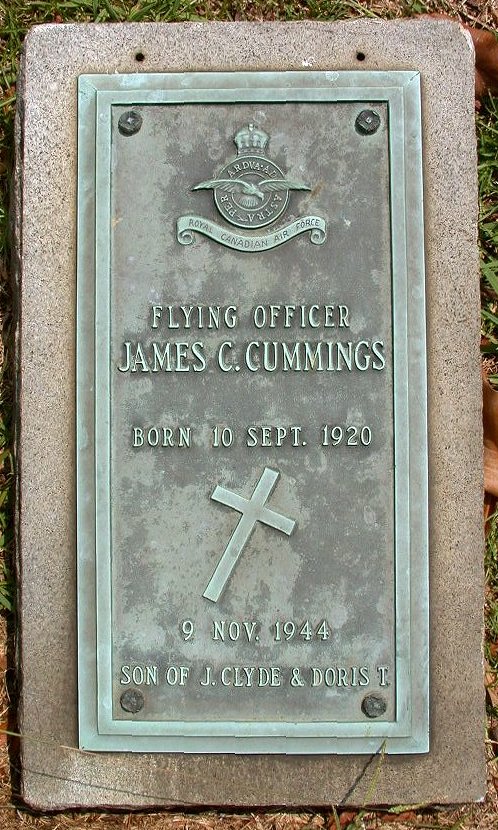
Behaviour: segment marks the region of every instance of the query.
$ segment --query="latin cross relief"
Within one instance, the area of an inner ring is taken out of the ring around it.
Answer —
[[[203,594],[205,598],[213,602],[217,602],[225,588],[230,577],[236,565],[258,522],[280,531],[290,536],[294,529],[296,522],[270,509],[265,505],[273,491],[279,478],[279,472],[266,467],[259,480],[250,499],[245,498],[218,485],[211,495],[212,499],[241,513],[241,517],[213,574]]]

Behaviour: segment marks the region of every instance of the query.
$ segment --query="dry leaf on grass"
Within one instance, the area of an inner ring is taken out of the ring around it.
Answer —
[[[467,27],[473,39],[476,55],[476,98],[481,99],[485,94],[490,93],[494,94],[498,93],[498,42],[493,33],[488,31]]]
[[[406,822],[417,823],[417,814],[413,811],[405,811],[400,813],[396,814],[385,813],[380,815],[380,819],[382,823],[397,822],[395,823]]]
[[[492,388],[483,372],[483,420],[484,442],[484,488],[487,494],[486,505],[488,512],[492,511],[493,504],[498,497],[498,392]]]
[[[353,822],[357,815],[357,811],[352,811],[346,810],[339,813],[339,822],[341,830],[345,830]],[[335,823],[331,823],[330,826],[331,830],[336,827]]]
[[[498,687],[496,673],[492,670],[487,661],[486,660],[484,665],[485,673],[485,685],[486,693],[493,708],[498,709]]]

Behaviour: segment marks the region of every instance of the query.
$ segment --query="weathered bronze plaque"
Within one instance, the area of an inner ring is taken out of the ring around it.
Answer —
[[[84,76],[80,80],[79,153],[78,422],[78,485],[80,746],[95,750],[270,753],[423,752],[428,750],[427,509],[424,274],[419,75],[413,72],[254,73]]]

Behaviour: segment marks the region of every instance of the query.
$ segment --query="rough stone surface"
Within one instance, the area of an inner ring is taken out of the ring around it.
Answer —
[[[473,106],[473,52],[458,24],[434,21],[359,21],[343,23],[56,25],[33,29],[27,39],[19,88],[16,245],[19,286],[19,519],[21,658],[22,793],[34,808],[55,809],[67,806],[294,805],[437,802],[448,803],[479,799],[484,795],[483,701],[481,656],[482,554],[482,457],[479,358],[476,161]],[[202,70],[301,69],[419,69],[422,74],[427,268],[430,489],[431,631],[431,751],[427,756],[384,757],[375,787],[371,779],[378,761],[366,757],[202,756],[83,753],[77,747],[75,487],[75,410],[76,78],[83,73]]]

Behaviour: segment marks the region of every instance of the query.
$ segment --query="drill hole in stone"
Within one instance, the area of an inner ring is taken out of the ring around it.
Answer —
[[[135,60],[138,62],[142,62],[145,60],[145,56],[143,52],[140,51],[135,54]]]
[[[366,57],[365,53],[358,51],[356,54],[356,59],[359,61],[364,61]]]

